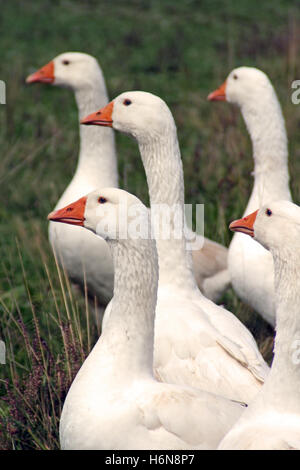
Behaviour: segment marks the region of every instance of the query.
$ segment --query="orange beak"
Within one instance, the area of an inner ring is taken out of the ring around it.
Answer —
[[[33,83],[37,82],[44,83],[53,83],[55,77],[54,76],[54,63],[55,62],[51,61],[49,63],[44,66],[34,73],[30,75],[26,78],[26,83]]]
[[[207,98],[210,101],[226,101],[226,80],[219,88],[209,94]]]
[[[87,116],[80,121],[81,124],[90,125],[97,125],[107,127],[112,127],[113,122],[112,118],[112,114],[114,105],[114,101],[112,101],[98,111]]]
[[[233,231],[244,233],[251,236],[252,237],[254,237],[254,225],[258,211],[258,210],[241,219],[234,221],[229,225],[229,229]]]
[[[84,226],[85,216],[84,217],[87,199],[86,195],[75,202],[68,205],[61,209],[54,211],[49,214],[47,218],[52,221],[59,222],[80,226]]]

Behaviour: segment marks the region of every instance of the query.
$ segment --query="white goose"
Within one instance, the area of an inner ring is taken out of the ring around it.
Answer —
[[[159,258],[159,285],[156,318],[154,359],[155,373],[162,381],[187,385],[231,398],[248,402],[256,395],[268,371],[268,367],[264,361],[251,334],[235,316],[223,308],[218,306],[201,294],[198,288],[191,268],[190,253],[186,249],[186,241],[184,236],[173,232],[176,217],[176,213],[171,213],[169,222],[170,236],[166,239],[161,236],[157,236],[157,246]],[[82,120],[83,124],[107,125],[133,136],[137,139],[147,178],[152,209],[156,204],[183,209],[184,199],[184,187],[182,165],[175,123],[171,113],[165,102],[158,97],[148,93],[135,91],[123,93],[104,108]]]
[[[89,232],[76,230],[72,227],[63,225],[59,227],[50,224],[49,234],[51,243],[60,255],[64,265],[71,278],[82,285],[84,277],[82,260],[85,259],[85,271],[87,286],[90,294],[97,296],[101,304],[106,304],[111,297],[112,293],[113,277],[112,264],[107,246],[99,238],[95,239]],[[108,100],[103,74],[98,63],[95,58],[87,54],[74,52],[67,52],[60,55],[27,78],[27,83],[50,83],[54,85],[72,88],[74,92],[79,111],[80,119],[99,107],[104,106]],[[80,151],[78,164],[76,172],[71,182],[57,204],[56,208],[62,207],[66,204],[97,187],[118,187],[117,165],[114,138],[111,129],[104,129],[100,132],[93,128],[86,128],[80,127]],[[206,238],[202,249],[193,251],[193,267],[198,285],[208,297],[217,300],[230,283],[230,277],[227,268],[227,248]]]
[[[243,404],[191,388],[157,382],[153,376],[153,346],[155,309],[157,294],[158,272],[157,254],[154,240],[149,237],[150,219],[148,210],[136,197],[115,187],[93,192],[74,203],[48,215],[50,220],[83,226],[106,239],[112,252],[114,263],[114,295],[109,318],[100,338],[78,373],[65,400],[60,423],[60,440],[62,449],[215,449],[222,438],[240,416],[244,408]],[[138,234],[128,229],[137,215],[142,230]],[[144,228],[148,229],[144,239]]]
[[[208,100],[225,100],[237,104],[240,108],[252,140],[254,164],[254,185],[250,199],[244,213],[245,216],[271,200],[291,200],[289,185],[287,139],[285,125],[280,106],[274,89],[267,76],[261,71],[255,68],[247,67],[241,67],[232,71],[223,85],[208,96]],[[274,326],[275,320],[274,266],[271,254],[254,240],[237,233],[233,237],[229,248],[228,263],[232,285],[238,296],[262,315],[265,320]]]
[[[96,296],[100,305],[99,313],[112,297],[113,289],[113,266],[110,252],[104,240],[99,237],[95,237],[87,230],[75,228],[70,225],[49,223],[49,235],[50,241],[66,271],[71,279],[83,288],[85,281],[90,297]],[[28,83],[42,82],[71,88],[74,92],[80,119],[98,106],[103,106],[109,102],[104,79],[100,66],[95,58],[87,54],[74,52],[67,52],[58,56],[39,70],[26,78]],[[56,209],[64,206],[100,186],[105,187],[118,187],[118,175],[114,136],[112,130],[103,128],[100,133],[94,128],[80,126],[80,148],[77,168],[72,180],[56,205]]]
[[[275,354],[271,370],[260,392],[236,424],[221,443],[220,449],[251,450],[277,450],[300,449],[300,316],[299,312],[300,294],[300,208],[289,201],[273,201],[259,210],[244,218],[234,222],[229,226],[232,230],[245,233],[253,237],[266,248],[270,250],[274,261],[275,283],[276,323]]]

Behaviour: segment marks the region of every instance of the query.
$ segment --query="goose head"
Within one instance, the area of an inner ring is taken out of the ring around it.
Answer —
[[[48,83],[59,86],[66,87],[76,90],[90,86],[93,82],[95,78],[95,74],[99,74],[99,66],[97,60],[90,55],[84,53],[74,52],[66,52],[57,56],[51,61],[35,72],[27,77],[26,83]]]
[[[241,107],[245,104],[248,104],[252,102],[259,103],[264,95],[272,92],[273,88],[266,74],[257,68],[242,66],[231,71],[226,80],[219,88],[209,94],[207,98],[210,101],[227,101],[236,104]]]
[[[175,124],[171,113],[165,102],[159,97],[147,92],[139,91],[124,92],[103,108],[81,120],[81,124],[90,125],[108,126],[134,137],[140,141],[147,140],[148,135],[160,137],[165,135],[171,128],[175,129]]]
[[[106,240],[147,238],[149,226],[149,211],[141,202],[137,197],[123,190],[116,188],[104,188],[106,189],[96,190],[61,209],[51,212],[48,216],[48,220],[84,227],[98,235]]]
[[[262,208],[243,218],[232,222],[229,227],[232,231],[244,233],[251,236],[267,249],[274,253],[283,253],[288,250],[290,257],[290,249],[300,251],[300,207],[289,201],[275,201],[263,206]]]

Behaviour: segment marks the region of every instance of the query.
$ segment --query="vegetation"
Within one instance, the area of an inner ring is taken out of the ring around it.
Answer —
[[[1,45],[0,78],[7,83],[6,105],[0,105],[0,184],[0,338],[5,340],[7,348],[7,365],[0,365],[0,449],[58,449],[58,424],[63,400],[74,375],[96,339],[97,334],[86,297],[72,288],[65,274],[59,270],[48,243],[46,218],[74,173],[78,151],[78,116],[71,91],[43,85],[26,86],[24,80],[27,75],[60,53],[69,50],[86,52],[98,58],[104,72],[111,98],[126,90],[141,89],[159,95],[168,103],[176,120],[184,165],[187,203],[205,203],[205,235],[228,246],[231,236],[227,228],[230,221],[242,215],[252,186],[251,144],[239,111],[226,103],[213,104],[206,101],[207,94],[222,83],[232,68],[242,65],[257,66],[268,74],[276,88],[285,116],[290,145],[290,164],[291,184],[294,200],[300,202],[300,107],[291,103],[291,82],[300,77],[298,54],[300,16],[296,1],[274,0],[270,2],[257,1],[177,0],[86,0],[0,1]],[[119,159],[120,185],[148,203],[146,180],[135,142],[118,133],[117,140]],[[272,358],[272,330],[230,290],[222,300],[253,332],[267,360]]]

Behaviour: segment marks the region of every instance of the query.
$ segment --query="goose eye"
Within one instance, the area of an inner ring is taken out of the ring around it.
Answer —
[[[123,104],[126,106],[128,106],[133,102],[129,99],[125,99],[123,102]]]
[[[63,65],[69,65],[70,61],[68,60],[64,60],[62,61]]]
[[[101,204],[103,204],[107,202],[107,199],[103,197],[100,196],[98,199],[98,202]]]
[[[238,78],[238,77],[235,73],[233,76],[233,79],[237,80]]]
[[[270,209],[266,209],[265,213],[269,218],[272,214],[272,211]]]

